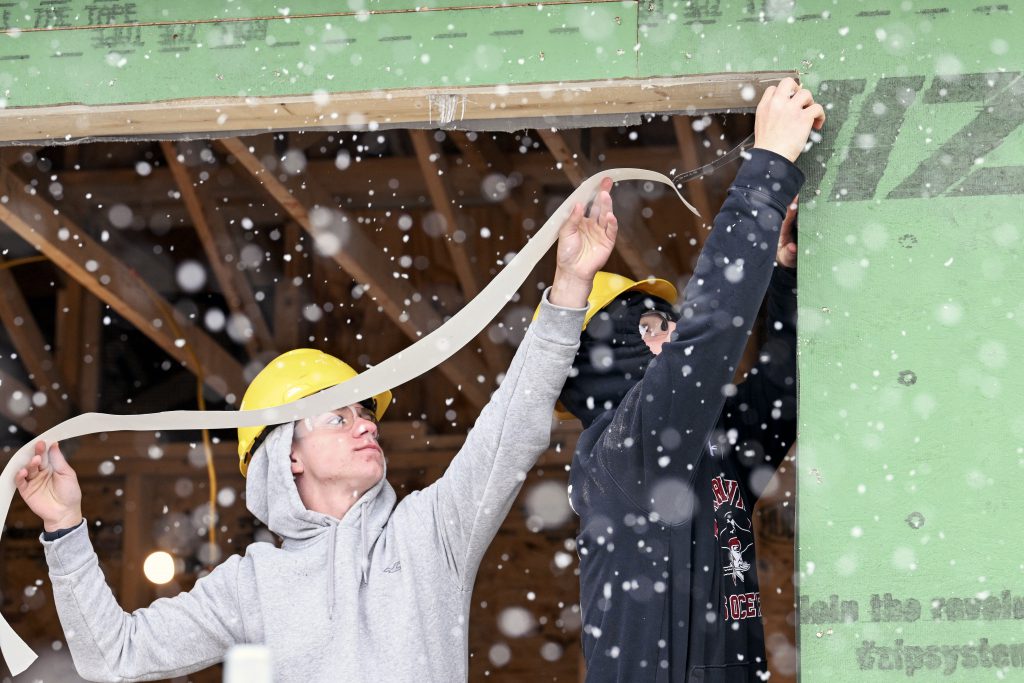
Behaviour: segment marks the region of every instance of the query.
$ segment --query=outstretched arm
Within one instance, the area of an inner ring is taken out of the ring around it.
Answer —
[[[794,255],[788,240],[780,240],[783,219],[803,182],[803,175],[792,163],[802,150],[812,127],[820,127],[825,117],[819,105],[791,79],[784,79],[777,88],[768,88],[757,109],[755,147],[740,170],[717,217],[684,293],[681,315],[671,342],[665,344],[639,383],[619,407],[614,419],[620,424],[616,433],[628,433],[642,440],[642,447],[609,448],[607,469],[639,507],[650,508],[652,487],[667,476],[688,481],[732,387],[731,380],[772,276],[774,261]]]
[[[640,382],[620,408],[615,419],[631,419],[636,425],[629,432],[641,434],[643,450],[633,472],[624,474],[619,481],[641,481],[643,497],[663,477],[675,477],[687,482],[696,470],[694,465],[717,422],[727,397],[736,389],[731,382],[772,276],[780,230],[787,204],[793,199],[804,177],[790,162],[772,153],[755,149],[739,172],[699,258],[697,266],[685,291],[681,314],[672,341],[665,343]]]
[[[232,556],[198,581],[192,589],[172,598],[164,598],[129,614],[120,607],[106,582],[89,538],[85,523],[64,537],[44,544],[57,610],[76,669],[83,678],[95,681],[138,681],[170,678],[196,671],[220,662],[231,645],[246,642],[237,593],[240,556]]]
[[[579,345],[579,338],[594,275],[604,265],[613,247],[617,229],[610,196],[611,181],[606,179],[588,217],[578,204],[560,231],[555,279],[499,387],[480,416],[443,477],[431,486],[404,499],[404,512],[414,514],[435,534],[457,585],[466,591],[472,587],[480,560],[508,512],[526,474],[549,444],[552,412]]]
[[[95,681],[129,681],[162,679],[195,671],[220,661],[230,646],[245,639],[236,592],[239,558],[235,555],[197,583],[193,589],[174,598],[157,600],[151,606],[128,614],[120,607],[105,580],[81,514],[81,491],[74,471],[66,461],[57,444],[36,443],[36,456],[15,476],[19,492],[29,506],[44,522],[43,544],[58,613],[78,674]],[[72,529],[57,540],[46,540],[61,530]]]

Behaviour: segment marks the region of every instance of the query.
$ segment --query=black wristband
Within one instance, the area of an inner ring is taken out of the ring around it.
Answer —
[[[43,531],[43,541],[55,541],[65,536],[81,526],[84,520],[72,527],[60,529],[52,532]]]

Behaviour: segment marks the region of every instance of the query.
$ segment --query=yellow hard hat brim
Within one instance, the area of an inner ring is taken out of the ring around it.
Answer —
[[[283,353],[265,366],[252,381],[247,389],[240,405],[241,410],[261,409],[285,405],[345,382],[357,376],[359,372],[343,361],[316,349],[302,348]],[[246,476],[249,462],[256,449],[259,440],[270,426],[259,425],[238,428],[238,450],[240,471]],[[377,420],[381,419],[391,402],[392,396],[389,390],[372,397],[375,402]]]
[[[582,329],[586,329],[592,317],[609,304],[617,297],[628,291],[641,291],[662,299],[671,304],[675,303],[678,297],[678,292],[675,286],[667,280],[652,277],[637,281],[612,273],[602,271],[595,274],[594,283],[588,298],[588,308]],[[535,310],[533,320],[538,317],[540,310],[540,305]]]

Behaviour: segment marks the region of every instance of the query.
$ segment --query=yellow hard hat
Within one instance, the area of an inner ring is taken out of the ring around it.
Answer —
[[[674,304],[678,297],[676,287],[666,280],[652,277],[643,280],[635,281],[620,275],[599,270],[595,275],[592,289],[588,297],[588,308],[582,329],[586,329],[587,325],[592,317],[614,300],[618,296],[628,291],[638,291],[645,292]],[[539,314],[540,308],[538,305],[534,315],[534,320]]]
[[[638,291],[647,293],[665,300],[671,304],[675,303],[678,297],[677,288],[666,280],[650,277],[646,279],[637,281],[616,274],[603,271],[599,271],[595,275],[592,289],[588,297],[588,308],[582,329],[585,329],[592,317],[614,300],[618,296],[628,291]],[[559,400],[554,408],[557,419],[564,421],[574,417]],[[534,320],[539,315],[540,305],[534,313]]]
[[[352,379],[359,374],[351,366],[332,356],[316,349],[300,348],[281,354],[260,371],[247,388],[240,405],[240,410],[254,410],[280,406],[305,397]],[[238,450],[241,474],[245,477],[254,446],[267,427],[267,425],[238,428]],[[393,396],[389,390],[374,396],[376,418],[381,420]]]

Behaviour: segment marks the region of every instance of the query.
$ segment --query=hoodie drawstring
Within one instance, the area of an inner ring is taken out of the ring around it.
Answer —
[[[338,530],[338,524],[332,524],[330,535],[330,552],[328,564],[328,580],[329,620],[333,620],[335,604],[335,578],[336,550]],[[367,514],[360,514],[360,540],[358,553],[359,555],[361,584],[365,586],[368,582],[369,571]]]
[[[361,584],[368,584],[368,565],[369,567],[368,548],[367,512],[364,508],[360,521],[360,543],[359,554],[361,569]]]
[[[328,579],[329,621],[333,621],[333,616],[335,604],[335,573],[336,553],[337,525],[331,524],[331,531],[330,554],[328,560]]]

